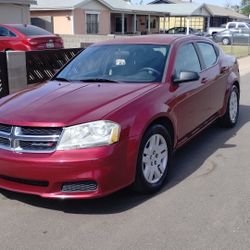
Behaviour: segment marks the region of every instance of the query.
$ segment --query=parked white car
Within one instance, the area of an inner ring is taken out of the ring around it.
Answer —
[[[229,30],[236,29],[249,29],[250,31],[250,24],[246,22],[239,22],[233,21],[235,22],[229,22],[225,24],[221,25],[221,27],[212,27],[208,28],[208,33],[209,35],[213,35],[226,29],[231,29]]]

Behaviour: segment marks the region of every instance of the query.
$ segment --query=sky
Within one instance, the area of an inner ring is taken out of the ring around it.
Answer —
[[[228,3],[232,5],[238,5],[240,4],[240,0],[193,0],[193,2],[200,3],[204,3],[217,5],[224,6]],[[131,0],[133,4],[134,3],[138,3],[141,1],[139,0]],[[145,4],[150,2],[153,0],[144,0],[144,2]]]

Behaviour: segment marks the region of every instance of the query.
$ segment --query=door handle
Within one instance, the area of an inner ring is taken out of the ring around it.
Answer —
[[[205,77],[203,78],[202,78],[201,82],[202,84],[206,84],[208,81],[209,80]]]
[[[227,72],[229,69],[229,67],[227,66],[223,66],[225,67],[221,67],[220,73],[222,74]]]

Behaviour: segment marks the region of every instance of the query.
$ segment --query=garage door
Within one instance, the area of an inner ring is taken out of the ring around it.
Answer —
[[[0,23],[6,23],[4,24],[10,23],[8,24],[15,23],[26,23],[28,19],[27,14],[26,7],[18,6],[9,5],[11,6],[0,4]]]

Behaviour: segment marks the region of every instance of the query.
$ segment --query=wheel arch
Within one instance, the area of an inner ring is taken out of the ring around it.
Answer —
[[[231,85],[233,86],[234,84],[237,88],[239,93],[239,98],[240,96],[240,86],[239,81],[233,81],[235,82]]]
[[[168,117],[162,116],[156,118],[148,124],[145,130],[144,131],[144,135],[146,131],[151,127],[155,125],[161,125],[165,127],[168,131],[170,135],[173,148],[175,144],[175,129],[172,121]]]

